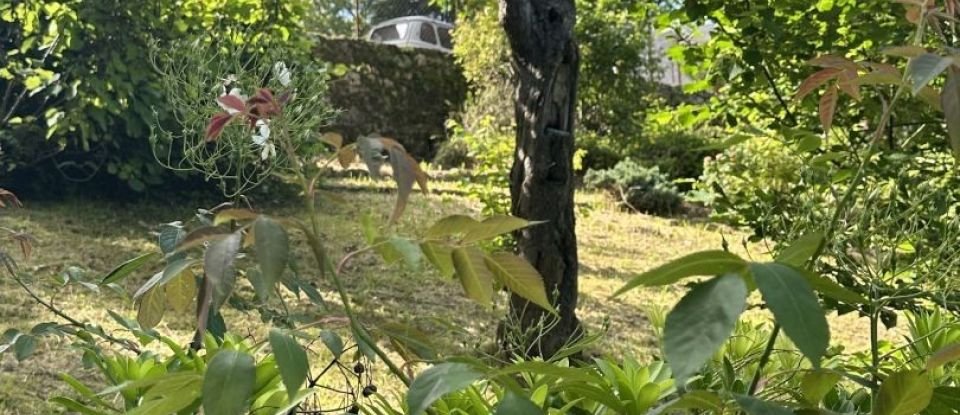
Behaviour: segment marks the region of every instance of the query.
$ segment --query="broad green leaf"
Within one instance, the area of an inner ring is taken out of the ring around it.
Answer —
[[[163,285],[176,278],[186,273],[191,273],[190,268],[200,262],[195,259],[184,259],[171,260],[164,269],[163,272],[163,276],[157,283],[157,285]]]
[[[164,255],[171,253],[182,240],[186,236],[186,232],[179,222],[174,222],[162,225],[161,225],[158,238],[158,244],[161,250]]]
[[[493,293],[493,275],[484,262],[484,253],[475,247],[459,247],[452,250],[451,258],[458,277],[468,297],[481,304],[487,306],[491,305]]]
[[[390,245],[400,256],[409,267],[414,270],[419,270],[423,256],[422,252],[419,245],[408,239],[394,237],[389,240]]]
[[[164,276],[163,270],[155,274],[142,285],[138,289],[134,294],[132,298],[135,300],[138,300],[145,294],[150,290],[159,285],[160,281],[162,281]]]
[[[462,234],[466,234],[478,228],[482,223],[466,215],[450,215],[438,221],[427,230],[425,234],[425,238],[438,238]]]
[[[462,363],[443,363],[430,367],[415,378],[406,395],[406,399],[410,412],[414,415],[419,415],[423,413],[437,400],[449,393],[461,390],[469,386],[482,377],[482,374],[469,365]]]
[[[215,241],[229,236],[231,233],[219,227],[205,226],[194,230],[185,235],[172,252],[165,254],[170,258],[176,257],[175,254],[183,252],[193,248],[204,246],[208,242]]]
[[[17,337],[13,347],[15,356],[18,361],[23,361],[33,354],[37,345],[36,337],[28,334],[22,334]]]
[[[818,249],[824,238],[823,232],[813,232],[804,235],[793,242],[778,255],[775,259],[776,262],[802,268],[810,259]]]
[[[953,69],[947,71],[947,80],[940,95],[941,105],[945,120],[949,138],[949,142],[955,158],[960,159],[960,73]]]
[[[253,224],[254,232],[256,258],[261,272],[262,284],[269,289],[264,293],[269,297],[270,290],[280,279],[287,265],[289,257],[289,238],[283,227],[277,222],[265,216],[259,216]]]
[[[556,315],[556,311],[549,300],[545,290],[543,278],[535,268],[525,260],[514,254],[503,252],[497,252],[484,257],[485,264],[497,279],[513,293]]]
[[[860,295],[850,290],[827,278],[805,269],[799,269],[795,268],[794,270],[800,273],[809,285],[817,292],[827,297],[849,304],[866,304],[867,300]]]
[[[162,381],[157,383],[147,391],[140,406],[127,413],[129,415],[167,415],[178,412],[188,407],[200,398],[203,378],[200,374],[193,372],[180,372],[164,376]]]
[[[233,291],[236,280],[234,265],[240,247],[242,235],[238,233],[234,233],[210,244],[204,255],[204,270],[206,277],[210,279],[213,289],[213,301],[212,310],[217,310],[227,299]]]
[[[137,320],[141,327],[145,329],[149,329],[155,327],[161,321],[165,311],[166,301],[165,292],[163,287],[154,287],[146,292],[140,299],[138,309]]]
[[[911,84],[913,94],[916,95],[922,88],[926,86],[952,64],[952,59],[935,54],[928,53],[924,53],[910,59],[906,71],[906,77]]]
[[[794,415],[793,411],[776,404],[758,399],[750,396],[743,395],[735,395],[735,399],[740,407],[749,415]]]
[[[263,301],[270,297],[275,287],[274,285],[268,285],[268,281],[263,278],[261,271],[257,268],[250,268],[245,273],[245,275],[254,289],[257,299]]]
[[[344,350],[344,345],[342,340],[340,336],[336,333],[332,331],[326,330],[322,330],[319,335],[324,344],[333,355],[335,359],[339,359],[339,357],[343,354]]]
[[[234,350],[220,350],[209,363],[204,378],[202,391],[204,415],[240,415],[245,413],[254,390],[255,384],[255,363],[253,357],[246,353]]]
[[[372,339],[369,332],[363,326],[353,326],[351,329],[355,342],[357,343],[358,351],[372,361],[376,360],[377,354],[373,346],[365,339]]]
[[[951,362],[960,360],[960,343],[956,343],[944,347],[934,353],[928,360],[926,364],[926,370],[932,370]]]
[[[713,250],[694,253],[671,261],[652,270],[643,273],[633,278],[625,285],[612,295],[616,297],[638,286],[656,286],[669,285],[688,277],[697,276],[712,276],[730,273],[735,273],[744,269],[748,265],[744,260],[737,256],[728,252],[719,250]]]
[[[494,415],[517,415],[521,414],[528,415],[544,414],[543,410],[528,399],[508,391],[501,401],[497,405]]]
[[[829,343],[830,334],[824,313],[812,288],[801,273],[786,265],[775,263],[751,263],[750,270],[765,302],[784,331],[797,347],[811,362],[815,367],[819,367],[820,360],[825,353]]]
[[[296,408],[308,398],[315,394],[318,390],[315,388],[303,390],[294,397],[284,406],[277,409],[274,413],[274,415],[286,415],[290,414],[292,410]]]
[[[118,266],[111,271],[101,280],[101,284],[104,285],[117,282],[146,265],[161,258],[162,254],[155,252],[150,252],[131,259]]]
[[[802,153],[811,152],[816,150],[820,148],[822,144],[822,140],[820,137],[811,135],[812,136],[807,136],[801,139],[797,146],[797,151]]]
[[[926,373],[916,370],[894,373],[885,379],[881,385],[880,390],[873,413],[875,415],[914,415],[924,410],[929,404],[932,398],[934,389]]]
[[[423,253],[423,254],[430,263],[437,269],[442,277],[453,277],[456,271],[453,265],[451,254],[452,254],[452,249],[447,246],[441,245],[431,242],[424,242],[419,245]]]
[[[396,322],[389,322],[376,327],[380,332],[388,337],[393,341],[397,343],[396,345],[410,351],[419,358],[425,360],[433,360],[437,358],[436,351],[436,347],[431,340],[430,336],[413,327]]]
[[[735,274],[725,274],[698,285],[688,292],[669,313],[666,318],[664,330],[664,350],[666,359],[672,370],[678,386],[685,385],[689,377],[693,376],[727,339],[733,331],[735,324],[745,307],[748,291],[744,279]]]
[[[815,370],[806,373],[801,380],[800,388],[804,398],[810,405],[817,406],[841,379],[840,375],[834,372],[819,370]]]
[[[670,405],[668,409],[697,409],[706,411],[709,413],[722,413],[724,405],[723,399],[714,392],[703,390],[694,390],[686,393],[676,402]]]
[[[300,344],[291,336],[273,327],[269,334],[269,341],[278,365],[283,383],[291,399],[295,397],[301,386],[306,380],[309,366],[306,353]]]
[[[956,415],[956,408],[960,408],[960,387],[943,386],[939,386],[934,389],[932,398],[930,403],[923,414],[936,415]]]
[[[485,240],[523,228],[534,225],[539,224],[544,222],[533,222],[512,216],[504,215],[496,215],[487,218],[475,226],[475,228],[466,233],[462,241],[464,244],[468,244],[483,240]]]

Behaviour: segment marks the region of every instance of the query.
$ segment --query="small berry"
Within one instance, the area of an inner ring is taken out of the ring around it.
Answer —
[[[365,397],[368,397],[376,393],[377,393],[377,387],[374,385],[369,385],[365,387],[364,387],[362,391],[362,395]]]
[[[353,369],[354,373],[359,375],[360,374],[364,373],[365,369],[364,365],[362,363],[358,362],[354,367]]]
[[[349,408],[347,412],[349,414],[359,414],[360,410],[359,406],[355,404]]]

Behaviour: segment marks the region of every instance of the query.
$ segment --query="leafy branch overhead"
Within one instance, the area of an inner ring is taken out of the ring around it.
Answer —
[[[400,143],[393,139],[379,136],[378,134],[358,137],[355,144],[344,146],[342,135],[335,133],[325,133],[320,140],[333,146],[336,152],[336,158],[342,167],[346,168],[354,162],[358,155],[365,164],[372,178],[378,179],[382,177],[384,167],[389,166],[393,177],[398,187],[398,197],[393,211],[390,217],[390,223],[396,223],[402,215],[415,183],[419,186],[424,194],[428,194],[428,176],[420,167],[418,162],[411,156]]]

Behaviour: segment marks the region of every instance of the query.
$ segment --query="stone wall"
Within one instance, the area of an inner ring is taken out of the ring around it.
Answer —
[[[441,143],[446,139],[445,122],[450,113],[461,109],[467,93],[467,83],[451,55],[435,51],[418,49],[403,49],[393,46],[376,44],[361,40],[319,38],[313,53],[320,60],[332,64],[334,77],[330,85],[330,97],[332,104],[342,112],[328,130],[341,133],[347,142],[353,142],[359,135],[377,132],[386,137],[395,138],[419,160],[431,160]]]

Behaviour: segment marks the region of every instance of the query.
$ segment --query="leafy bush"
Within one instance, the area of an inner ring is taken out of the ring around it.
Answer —
[[[152,44],[167,49],[180,39],[201,36],[206,45],[217,39],[244,43],[249,53],[272,42],[285,48],[288,63],[309,54],[309,45],[298,28],[308,1],[263,1],[235,0],[223,2],[161,0],[157,1],[106,0],[93,2],[74,0],[4,2],[0,9],[0,35],[4,40],[4,60],[0,62],[0,89],[23,99],[4,100],[0,107],[0,146],[6,149],[0,170],[25,169],[39,178],[30,180],[81,182],[105,178],[117,178],[130,189],[139,192],[175,177],[155,163],[149,140],[151,126],[160,123],[168,127],[180,122],[173,115],[173,105],[157,92],[163,88],[146,54]]]
[[[607,190],[620,199],[628,207],[641,212],[659,215],[670,215],[680,212],[683,199],[676,187],[665,174],[661,173],[658,166],[646,167],[642,164],[631,159],[626,159],[616,164],[613,168],[605,170],[592,170],[587,172],[584,181],[586,187]]]
[[[705,158],[716,154],[717,150],[709,148],[713,141],[706,137],[700,132],[690,132],[675,130],[650,135],[649,138],[638,140],[628,154],[646,165],[659,167],[661,172],[672,179],[697,179],[703,174]]]
[[[462,167],[470,167],[474,161],[471,156],[469,146],[464,140],[454,138],[442,144],[433,160],[433,162],[442,168],[448,169]]]

